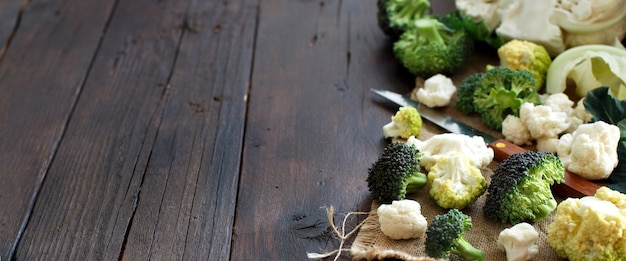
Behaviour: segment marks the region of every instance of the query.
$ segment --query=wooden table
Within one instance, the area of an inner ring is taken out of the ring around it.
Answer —
[[[371,201],[365,180],[368,169],[387,142],[382,137],[382,125],[388,122],[396,109],[376,99],[369,89],[375,87],[409,93],[415,81],[399,64],[391,52],[391,41],[384,36],[376,24],[375,0],[300,1],[288,0],[208,0],[133,0],[5,0],[0,2],[0,164],[0,255],[3,260],[306,260],[306,253],[337,249],[339,242],[329,228],[325,207],[333,205],[339,218],[351,211],[368,211]],[[440,13],[453,7],[453,1],[433,1],[433,11]],[[361,217],[350,220],[348,226],[356,225]],[[441,131],[427,124],[426,131]],[[464,71],[481,70],[470,66]]]

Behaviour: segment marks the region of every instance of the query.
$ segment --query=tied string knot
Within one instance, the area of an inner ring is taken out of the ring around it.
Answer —
[[[343,251],[350,251],[350,248],[344,248],[344,245],[347,239],[349,239],[352,235],[358,231],[360,227],[364,224],[366,220],[361,221],[360,223],[356,225],[353,229],[346,233],[346,224],[350,216],[355,215],[368,215],[370,212],[350,212],[345,215],[341,224],[341,230],[339,230],[335,224],[334,219],[334,206],[325,207],[330,225],[335,234],[339,237],[340,241],[339,248],[335,250],[325,253],[307,253],[307,257],[310,259],[321,259],[329,257],[335,255],[334,261],[337,261]]]

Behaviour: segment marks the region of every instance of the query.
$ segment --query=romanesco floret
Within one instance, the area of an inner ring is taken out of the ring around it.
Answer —
[[[558,255],[573,261],[602,260],[623,260],[626,256],[626,195],[612,190],[607,187],[600,187],[593,196],[588,196],[581,198],[568,198],[559,204],[554,217],[548,228],[548,244],[556,251]]]
[[[535,77],[537,83],[536,87],[538,91],[544,84],[548,69],[552,61],[550,56],[546,49],[542,46],[528,41],[514,39],[501,46],[497,51],[500,61],[500,65],[513,69],[529,70]]]
[[[384,138],[397,138],[397,137],[405,139],[409,138],[411,136],[419,136],[422,128],[422,120],[420,115],[416,108],[412,107],[400,107],[394,116],[391,117],[391,122],[390,122],[382,127]]]
[[[564,168],[559,158],[550,153],[542,152],[527,151],[514,154],[499,164],[492,175],[490,184],[487,189],[487,195],[483,209],[486,216],[493,220],[514,224],[522,222],[537,222],[545,217],[554,210],[557,204],[550,187],[553,183],[562,183],[564,178]]]
[[[445,156],[439,157],[436,161],[435,165],[431,168],[427,175],[430,188],[429,192],[431,196],[439,206],[448,209],[453,208],[458,209],[462,209],[476,201],[485,191],[487,187],[487,182],[480,169],[472,165],[468,157],[462,153],[458,152],[453,152]]]

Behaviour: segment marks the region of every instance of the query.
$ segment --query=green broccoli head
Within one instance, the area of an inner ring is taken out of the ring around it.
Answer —
[[[420,167],[419,162],[421,154],[414,146],[401,142],[393,142],[386,146],[383,152],[369,170],[367,181],[369,190],[374,198],[381,204],[388,204],[395,200],[401,200],[405,199],[407,194],[415,193],[425,186],[427,182],[426,175],[420,172]]]
[[[483,251],[474,247],[464,236],[465,232],[470,230],[472,226],[472,222],[471,217],[463,213],[457,209],[450,209],[447,213],[435,216],[427,229],[425,244],[425,251],[428,256],[434,258],[443,258],[448,259],[452,253],[459,256],[466,260],[471,260],[482,261],[486,259]]]
[[[485,204],[483,208],[484,213],[488,218],[505,223],[516,224],[522,222],[536,222],[544,218],[556,208],[557,203],[553,196],[550,185],[563,182],[564,176],[564,167],[560,159],[551,153],[528,151],[521,153],[513,154],[507,159],[501,162],[495,170],[491,178],[491,182],[487,189],[487,195]]]
[[[481,85],[481,81],[485,73],[474,73],[463,79],[459,85],[458,90],[458,97],[456,101],[456,105],[459,110],[465,114],[469,114],[474,112],[474,106],[473,99],[475,90]]]
[[[393,138],[398,137],[402,138],[407,139],[411,136],[417,137],[421,133],[422,125],[422,120],[420,115],[416,108],[412,107],[400,107],[394,116],[391,117],[391,122],[383,126],[383,134],[385,138]]]
[[[487,182],[480,169],[472,165],[468,157],[459,152],[453,152],[447,156],[443,156],[439,158],[427,174],[430,189],[429,193],[439,206],[449,209],[462,209],[474,202],[487,190]]]
[[[377,18],[378,24],[381,29],[386,35],[396,39],[404,32],[409,29],[414,27],[414,21],[427,16],[430,6],[430,2],[427,0],[377,0]]]
[[[476,22],[470,17],[461,15],[460,11],[456,10],[446,14],[444,17],[448,22],[446,23],[453,27],[458,29],[462,29],[466,30],[469,35],[479,43],[484,43],[493,49],[497,49],[505,44],[505,40],[493,30],[489,29],[483,20]]]
[[[393,51],[396,57],[410,73],[421,77],[428,78],[436,74],[440,74],[449,75],[455,72],[463,63],[473,49],[473,42],[471,38],[464,30],[455,30],[448,27],[441,21],[436,18],[421,18],[415,22],[416,28],[404,32],[394,44]]]
[[[480,113],[485,124],[489,127],[496,130],[501,130],[504,119],[509,115],[519,116],[519,111],[522,104],[528,102],[535,104],[540,104],[540,96],[536,89],[536,82],[532,73],[526,70],[513,70],[506,67],[499,66],[491,69],[484,73],[479,85],[474,91],[473,100],[474,110]]]

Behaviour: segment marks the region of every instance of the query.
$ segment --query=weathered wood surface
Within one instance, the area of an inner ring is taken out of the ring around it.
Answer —
[[[0,257],[4,260],[145,260],[304,260],[307,252],[322,252],[337,248],[339,243],[330,230],[324,207],[334,205],[339,219],[348,212],[369,210],[370,202],[365,181],[366,171],[385,144],[380,129],[395,110],[372,95],[368,90],[375,87],[407,92],[413,87],[413,81],[392,56],[390,43],[375,24],[376,1],[347,0],[331,1],[248,0],[218,1],[179,0],[95,1],[62,0],[25,1],[2,1],[0,40],[7,48],[0,62],[0,195]],[[433,1],[435,11],[449,10],[451,2]],[[349,221],[348,227],[355,225],[363,216]],[[437,128],[426,126],[427,132],[438,132]]]

